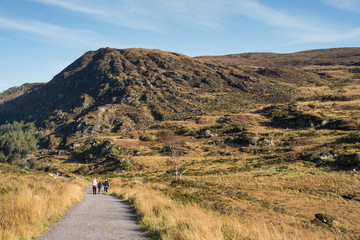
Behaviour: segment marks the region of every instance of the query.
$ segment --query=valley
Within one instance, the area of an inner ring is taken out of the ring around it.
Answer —
[[[25,121],[33,122],[44,134],[38,149],[25,158],[9,159],[0,164],[1,175],[26,177],[40,174],[39,180],[56,173],[70,180],[81,179],[79,186],[84,186],[91,177],[110,178],[111,193],[127,201],[134,207],[140,223],[154,239],[358,239],[360,234],[360,87],[359,48],[327,49],[288,54],[255,53],[191,58],[181,54],[147,49],[121,49],[103,48],[86,53],[45,84],[29,84],[0,93],[0,122]],[[4,195],[21,192],[21,190],[5,190]],[[1,189],[10,189],[4,185]]]

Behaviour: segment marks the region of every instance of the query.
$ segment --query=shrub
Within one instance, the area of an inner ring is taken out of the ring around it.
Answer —
[[[155,140],[153,136],[149,135],[141,135],[139,138],[139,140],[144,141],[151,141]]]
[[[127,159],[123,158],[124,159],[120,159],[119,162],[118,168],[120,168],[122,170],[126,170],[130,169],[133,164],[131,159]]]
[[[38,149],[39,140],[45,135],[35,127],[34,123],[30,123],[18,122],[14,121],[16,122],[4,124],[0,126],[0,162],[11,162],[14,160],[23,158]]]
[[[210,138],[212,136],[210,128],[206,127],[206,128],[201,129],[196,132],[198,133],[196,133],[198,138]]]
[[[231,129],[226,132],[228,133],[235,133],[246,132],[248,130],[248,126],[244,124],[240,124],[242,125],[238,125]]]
[[[347,137],[345,138],[346,140],[346,142],[351,143],[359,143],[360,141],[360,131],[351,131]]]
[[[172,131],[168,130],[160,130],[162,131],[158,131],[156,134],[157,139],[161,141],[166,141],[171,138],[173,137],[174,133]]]
[[[250,132],[242,132],[242,133],[232,136],[225,141],[230,142],[244,146],[251,145],[257,145],[258,141],[259,141],[259,137],[254,133]]]
[[[77,171],[78,173],[82,175],[88,172],[89,170],[89,166],[87,165],[82,165]]]
[[[194,130],[192,130],[189,126],[183,125],[176,131],[176,134],[183,135],[194,135]]]
[[[357,154],[343,155],[338,157],[336,161],[337,164],[344,167],[349,167],[353,168],[360,167],[360,153],[355,153]]]

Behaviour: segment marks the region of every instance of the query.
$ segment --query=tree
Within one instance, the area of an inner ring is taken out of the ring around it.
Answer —
[[[39,139],[43,137],[43,134],[35,127],[34,123],[30,123],[18,122],[14,121],[16,122],[4,124],[0,126],[0,161],[5,162],[11,162],[15,159],[23,158],[37,149],[37,145],[39,141]]]
[[[185,166],[181,166],[181,160],[180,160],[182,153],[181,146],[180,142],[176,139],[175,135],[173,133],[171,134],[165,134],[168,136],[162,140],[165,144],[165,149],[167,153],[168,153],[170,158],[167,160],[167,164],[172,167],[172,168],[174,172],[176,181],[180,178],[181,181],[181,179],[183,174],[189,170],[191,169],[187,168],[183,167]]]

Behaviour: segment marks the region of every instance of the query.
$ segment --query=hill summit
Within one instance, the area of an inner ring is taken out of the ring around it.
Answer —
[[[259,72],[249,69],[218,64],[205,60],[190,57],[176,53],[145,49],[124,49],[102,48],[96,51],[91,51],[86,53],[54,77],[51,81],[44,85],[38,85],[33,89],[13,98],[10,97],[0,105],[0,121],[23,120],[30,120],[49,127],[67,126],[74,131],[90,132],[97,131],[115,131],[149,127],[154,121],[183,119],[190,116],[208,113],[219,110],[235,110],[254,101],[284,102],[289,101],[294,90],[285,83],[269,78],[265,79]]]

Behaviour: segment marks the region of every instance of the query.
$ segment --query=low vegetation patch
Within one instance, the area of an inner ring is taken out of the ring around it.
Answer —
[[[231,206],[222,201],[214,205],[214,208],[219,208],[230,207],[230,211],[213,211],[203,208],[192,201],[186,202],[173,199],[156,190],[151,186],[137,181],[124,184],[119,183],[112,188],[112,193],[118,197],[129,202],[134,208],[139,218],[142,225],[145,226],[149,234],[155,239],[162,239],[166,240],[175,239],[206,239],[210,240],[215,239],[219,240],[236,239],[258,239],[262,240],[269,239],[341,239],[341,237],[326,229],[313,224],[309,221],[308,223],[300,223],[287,225],[285,222],[279,222],[274,219],[268,218],[261,219],[254,216],[239,215],[234,212]],[[246,193],[235,193],[242,199],[246,201],[252,201],[255,197],[250,197]],[[262,201],[258,203],[265,209],[272,208],[271,202]],[[276,208],[277,212],[284,213],[285,209]]]
[[[0,228],[0,233],[1,239],[7,240],[18,239],[33,239],[37,237],[48,228],[51,224],[59,219],[69,208],[82,199],[83,195],[84,180],[79,179],[55,178],[49,174],[34,172],[27,172],[12,167],[8,173],[9,167],[2,170],[1,176],[2,180],[0,184],[0,217],[1,221]]]
[[[23,159],[38,149],[39,140],[45,135],[35,127],[34,123],[30,123],[18,122],[14,121],[16,122],[4,124],[0,126],[0,162],[11,162]]]

